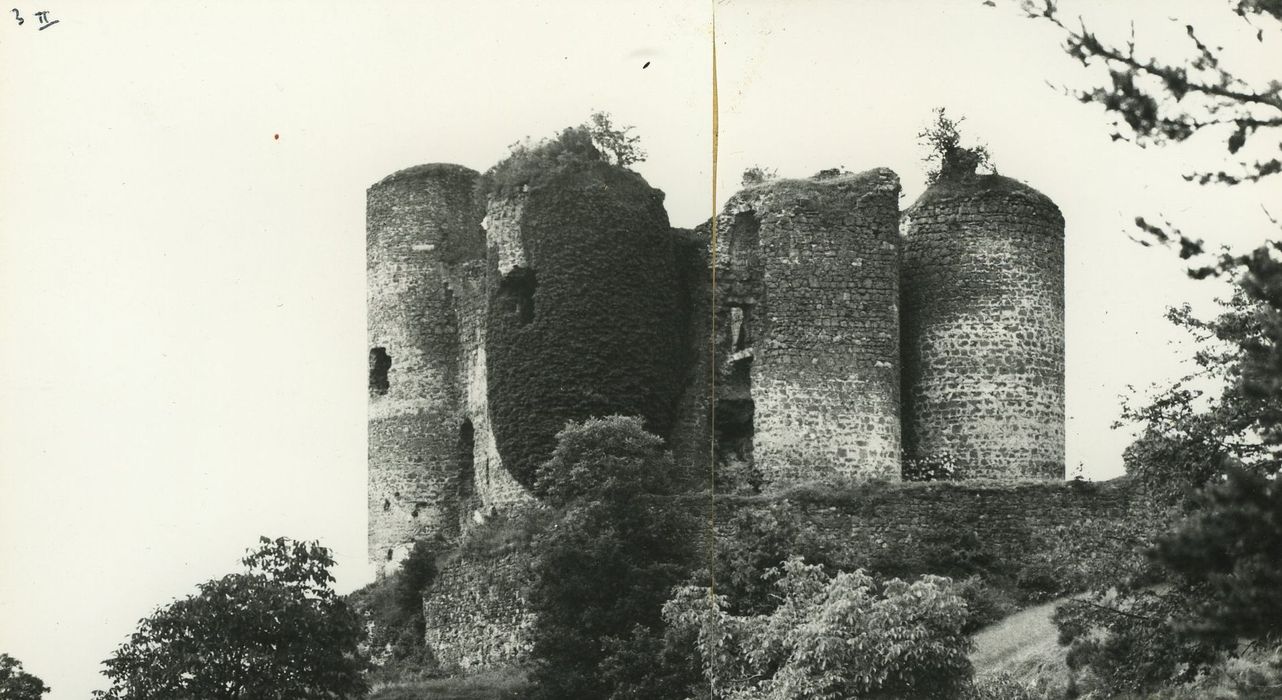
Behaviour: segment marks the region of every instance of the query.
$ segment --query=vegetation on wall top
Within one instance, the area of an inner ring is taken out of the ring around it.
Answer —
[[[484,173],[477,181],[476,190],[479,202],[483,205],[489,197],[502,197],[545,184],[562,171],[598,162],[624,168],[645,160],[646,154],[641,148],[639,137],[630,133],[633,127],[616,126],[608,113],[595,112],[586,123],[565,128],[556,136],[531,143],[528,139],[510,144],[509,155]]]
[[[984,169],[995,175],[997,171],[986,145],[963,146],[961,133],[958,128],[965,118],[953,119],[947,116],[945,107],[935,109],[935,121],[918,133],[919,143],[928,151],[925,160],[929,165],[927,172],[927,184],[934,184],[940,180],[956,179],[975,175],[979,169]]]

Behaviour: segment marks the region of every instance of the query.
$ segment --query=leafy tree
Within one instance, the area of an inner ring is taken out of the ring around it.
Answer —
[[[1123,46],[1107,40],[1083,25],[1072,29],[1060,15],[1057,0],[1025,0],[1021,3],[1028,15],[1057,26],[1065,35],[1064,51],[1085,66],[1104,65],[1109,75],[1109,84],[1072,93],[1079,101],[1101,105],[1114,119],[1113,139],[1133,140],[1141,144],[1162,144],[1182,142],[1199,133],[1213,133],[1223,138],[1228,154],[1237,155],[1254,139],[1267,143],[1266,148],[1277,148],[1282,137],[1282,82],[1274,80],[1265,85],[1254,85],[1236,75],[1241,72],[1226,64],[1223,48],[1203,42],[1193,24],[1185,24],[1190,50],[1187,56],[1172,60],[1142,53],[1133,35]],[[1232,171],[1223,169],[1188,173],[1186,179],[1203,183],[1234,184],[1257,181],[1282,171],[1282,161],[1275,157],[1240,163]],[[1277,20],[1282,20],[1282,4],[1274,0],[1235,0],[1231,10],[1256,28],[1255,39],[1263,43],[1267,26],[1270,34],[1277,34]]]
[[[670,682],[647,671],[653,660],[645,650],[662,646],[661,605],[687,570],[689,531],[680,505],[671,498],[680,484],[670,454],[664,451],[662,439],[644,431],[639,418],[615,416],[569,423],[559,435],[552,457],[539,468],[534,491],[559,512],[557,522],[536,540],[535,582],[530,603],[536,617],[531,655],[535,664],[531,676],[535,698],[584,699],[646,697],[646,689],[622,684]]]
[[[925,159],[929,166],[927,172],[927,184],[933,184],[942,179],[975,173],[979,167],[995,172],[988,149],[985,145],[962,146],[962,138],[957,126],[966,119],[964,117],[954,120],[947,116],[945,107],[935,109],[935,121],[917,134],[921,144],[927,151]]]
[[[1146,589],[1115,591],[1094,591],[1057,608],[1054,617],[1061,643],[1069,646],[1067,664],[1078,673],[1074,681],[1077,691],[1103,697],[1123,696],[1150,697],[1159,689],[1192,680],[1219,659],[1226,649],[1221,641],[1203,639],[1183,633],[1177,622],[1184,614],[1195,592],[1183,585],[1163,590]]]
[[[1198,489],[1223,480],[1230,469],[1248,469],[1257,473],[1272,474],[1281,466],[1277,447],[1262,439],[1282,417],[1282,394],[1258,387],[1258,368],[1252,370],[1251,349],[1271,342],[1266,336],[1266,326],[1277,321],[1277,311],[1260,299],[1253,300],[1240,288],[1230,301],[1222,302],[1221,314],[1208,322],[1194,317],[1187,305],[1167,313],[1171,321],[1193,333],[1199,347],[1193,358],[1197,369],[1140,407],[1125,405],[1121,419],[1144,425],[1142,434],[1123,454],[1127,470],[1149,492],[1170,503],[1180,502]],[[1208,393],[1204,386],[1219,387],[1219,394]]]
[[[1157,225],[1137,216],[1146,246],[1155,243],[1175,249],[1183,260],[1195,260],[1188,273],[1197,279],[1221,275],[1234,280],[1236,292],[1217,319],[1200,322],[1185,309],[1171,313],[1176,322],[1202,335],[1202,347],[1195,357],[1201,377],[1216,380],[1224,390],[1207,397],[1182,381],[1140,409],[1127,407],[1123,418],[1144,422],[1144,433],[1125,453],[1128,471],[1158,495],[1178,503],[1194,492],[1187,517],[1154,549],[1155,559],[1166,566],[1170,585],[1162,590],[1097,590],[1092,597],[1064,606],[1057,615],[1063,641],[1070,643],[1070,661],[1104,692],[1144,692],[1187,679],[1241,653],[1239,639],[1275,640],[1282,629],[1276,590],[1282,577],[1279,525],[1282,509],[1276,483],[1282,439],[1282,246],[1271,241],[1245,254],[1223,253],[1207,262],[1202,242],[1169,224]],[[1185,24],[1189,53],[1173,60],[1142,53],[1133,35],[1124,45],[1113,43],[1086,27],[1071,28],[1062,20],[1055,0],[1024,1],[1028,15],[1061,28],[1067,53],[1085,66],[1102,65],[1110,76],[1106,84],[1072,94],[1082,102],[1098,104],[1114,118],[1113,139],[1160,145],[1183,142],[1197,134],[1221,138],[1234,166],[1198,170],[1183,176],[1190,182],[1233,185],[1258,181],[1282,171],[1276,150],[1282,125],[1282,82],[1253,85],[1226,63],[1223,50],[1204,42],[1193,25]],[[1231,10],[1254,27],[1257,42],[1278,31],[1282,4],[1272,0],[1238,0]],[[1263,158],[1246,155],[1257,144],[1263,144]]]
[[[329,550],[314,542],[261,538],[259,546],[243,558],[244,571],[200,584],[198,593],[159,609],[141,621],[137,631],[104,663],[111,687],[94,695],[105,700],[159,700],[361,698],[367,690],[363,674],[367,663],[357,650],[364,630],[356,614],[331,590],[333,559]]]
[[[1224,481],[1201,492],[1196,499],[1194,511],[1177,529],[1159,542],[1156,555],[1191,586],[1196,586],[1201,594],[1191,601],[1186,623],[1191,631],[1201,636],[1228,640],[1277,638],[1282,635],[1282,486],[1277,479],[1234,469]]]
[[[715,585],[719,594],[725,596],[730,614],[760,614],[768,612],[778,606],[776,587],[765,574],[780,567],[792,556],[801,556],[813,563],[829,563],[823,553],[819,534],[801,520],[789,504],[775,505],[762,508],[738,508],[726,524],[727,536],[718,538],[714,554]],[[700,572],[696,579],[707,583],[709,578],[707,572]]]
[[[640,137],[629,133],[635,127],[629,126],[615,126],[609,114],[604,112],[594,112],[586,126],[594,144],[600,152],[610,155],[612,164],[622,167],[626,167],[645,160],[648,155],[640,146]]]
[[[21,662],[6,653],[0,653],[0,700],[39,700],[51,690],[41,679],[23,670]]]
[[[416,614],[421,622],[423,610],[423,592],[437,576],[436,554],[430,542],[420,540],[415,543],[409,554],[402,563],[396,577],[396,596],[397,602],[403,613],[412,616]]]
[[[956,698],[968,684],[972,669],[967,655],[973,643],[963,630],[967,607],[950,580],[929,575],[911,583],[895,579],[879,583],[861,570],[828,576],[821,565],[809,565],[794,557],[771,574],[781,602],[771,613],[738,616],[727,613],[728,600],[700,587],[684,587],[664,606],[663,615],[671,628],[695,630],[707,678],[717,700],[795,700],[862,698]]]

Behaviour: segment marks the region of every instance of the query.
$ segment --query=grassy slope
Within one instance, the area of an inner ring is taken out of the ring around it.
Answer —
[[[970,658],[975,668],[975,675],[1008,674],[1020,682],[1031,684],[1049,681],[1050,685],[1062,687],[1067,683],[1068,675],[1065,663],[1065,649],[1058,645],[1056,628],[1051,619],[1056,606],[1065,600],[1061,599],[1023,610],[981,630],[975,636],[976,647]]]

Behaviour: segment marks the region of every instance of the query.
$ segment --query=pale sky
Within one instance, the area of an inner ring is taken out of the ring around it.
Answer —
[[[499,3],[59,2],[0,15],[0,513],[0,647],[54,687],[53,700],[71,700],[105,686],[99,664],[152,609],[229,570],[260,534],[320,540],[337,553],[339,590],[349,591],[372,578],[365,562],[366,386],[364,200],[366,187],[397,169],[425,162],[456,162],[483,171],[522,136],[544,137],[601,109],[635,127],[651,157],[636,169],[666,194],[672,224],[693,227],[710,215],[710,2],[524,2]],[[1058,93],[1051,84],[1086,85],[1086,73],[1062,53],[1052,28],[1023,18],[1011,1],[776,3],[724,0],[717,5],[721,112],[721,201],[734,192],[743,168],[758,163],[799,178],[829,167],[890,167],[902,176],[906,208],[924,186],[917,135],[938,105],[966,118],[965,131],[988,144],[1001,173],[1026,181],[1058,202],[1067,220],[1068,456],[1095,479],[1118,475],[1126,436],[1109,430],[1126,385],[1144,386],[1178,374],[1176,334],[1161,318],[1165,306],[1224,292],[1213,282],[1188,282],[1172,253],[1142,249],[1126,237],[1135,215],[1169,219],[1217,244],[1255,245],[1272,231],[1260,203],[1281,202],[1279,184],[1227,189],[1186,185],[1177,173],[1225,159],[1218,142],[1148,150],[1109,140],[1105,116]],[[1184,51],[1183,27],[1166,17],[1194,18],[1212,42],[1226,43],[1254,66],[1282,66],[1276,32],[1261,47],[1244,24],[1216,3],[1167,1],[1085,5],[1100,27],[1122,37],[1133,14],[1140,47]],[[41,31],[36,10],[59,22]]]

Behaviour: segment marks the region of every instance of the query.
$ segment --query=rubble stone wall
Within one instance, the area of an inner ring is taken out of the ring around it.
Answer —
[[[908,457],[953,458],[970,477],[1063,479],[1064,467],[1064,221],[1057,207],[1046,196],[1006,178],[994,175],[937,184],[903,215],[903,311],[905,452]]]
[[[459,165],[435,164],[400,171],[372,186],[367,193],[367,325],[370,361],[368,484],[370,558],[380,572],[399,563],[417,539],[451,534],[457,530],[457,432],[456,428],[457,320],[442,254],[474,236],[480,222],[471,195],[476,173]]]

